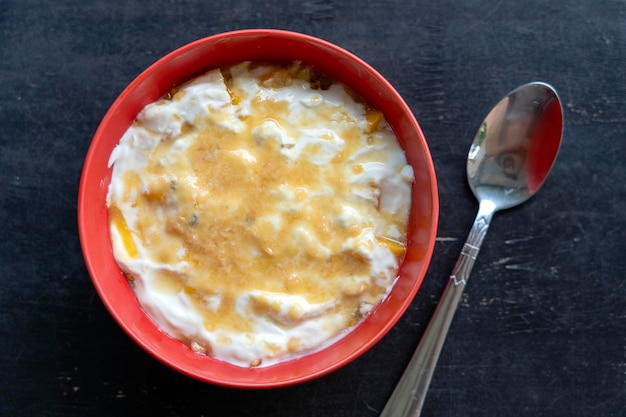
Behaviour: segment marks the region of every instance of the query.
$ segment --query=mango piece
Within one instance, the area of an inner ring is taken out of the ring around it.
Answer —
[[[111,205],[109,209],[109,213],[111,222],[113,226],[118,232],[122,240],[123,246],[125,250],[129,257],[134,258],[137,256],[138,252],[132,237],[132,234],[119,208],[115,205]]]
[[[366,114],[367,126],[365,132],[367,133],[371,133],[375,132],[378,128],[383,118],[381,111],[371,110],[367,110]]]
[[[383,236],[377,236],[378,245],[387,247],[398,259],[404,254],[405,250],[405,246],[404,244],[393,239],[388,238]]]

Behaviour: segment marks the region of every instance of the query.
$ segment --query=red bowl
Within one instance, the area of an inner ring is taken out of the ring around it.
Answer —
[[[142,73],[120,94],[104,117],[95,134],[85,160],[79,188],[78,205],[78,220],[81,245],[86,265],[94,285],[105,306],[117,322],[134,341],[154,357],[179,372],[209,383],[240,388],[265,388],[291,385],[320,377],[345,365],[367,351],[387,333],[409,306],[423,280],[434,249],[438,216],[438,196],[434,167],[424,135],[408,106],[394,88],[373,68],[351,53],[323,40],[297,33],[275,30],[259,29],[222,33],[190,43],[161,58]],[[233,365],[208,356],[195,353],[187,346],[163,333],[141,308],[132,290],[113,257],[109,233],[106,197],[111,176],[107,163],[112,150],[143,107],[161,97],[175,86],[208,69],[222,67],[244,61],[290,61],[299,60],[331,78],[348,86],[374,107],[382,112],[394,131],[415,173],[406,254],[399,271],[399,278],[388,296],[372,313],[345,336],[326,348],[266,367],[246,368]]]

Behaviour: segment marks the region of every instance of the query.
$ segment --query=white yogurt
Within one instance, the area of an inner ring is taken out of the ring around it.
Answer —
[[[140,304],[161,329],[197,351],[240,366],[266,366],[321,347],[344,334],[385,297],[393,285],[403,251],[411,199],[412,170],[385,119],[356,100],[338,83],[326,90],[314,89],[300,66],[285,67],[242,63],[228,69],[226,79],[220,70],[213,70],[180,87],[170,99],[162,99],[144,108],[111,154],[112,176],[108,197],[113,251],[118,264],[131,277]]]

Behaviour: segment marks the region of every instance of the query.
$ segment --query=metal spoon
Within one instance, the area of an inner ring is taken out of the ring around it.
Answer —
[[[426,394],[447,333],[478,253],[495,211],[517,206],[533,196],[545,180],[556,158],[561,141],[563,125],[563,112],[557,93],[549,84],[534,82],[522,86],[512,91],[491,110],[478,130],[471,145],[467,160],[467,173],[469,185],[479,202],[478,213],[436,310],[411,360],[382,412],[381,417],[420,416]]]

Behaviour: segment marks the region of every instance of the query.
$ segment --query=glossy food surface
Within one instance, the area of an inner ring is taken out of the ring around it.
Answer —
[[[176,88],[172,93],[144,108],[111,154],[112,177],[107,198],[114,257],[123,271],[127,272],[141,306],[163,331],[191,346],[193,350],[241,366],[266,366],[322,348],[351,330],[379,304],[394,285],[405,250],[413,171],[382,113],[364,105],[340,84],[327,81],[320,88],[319,75],[298,63],[283,65],[244,62],[231,67],[214,69]]]

